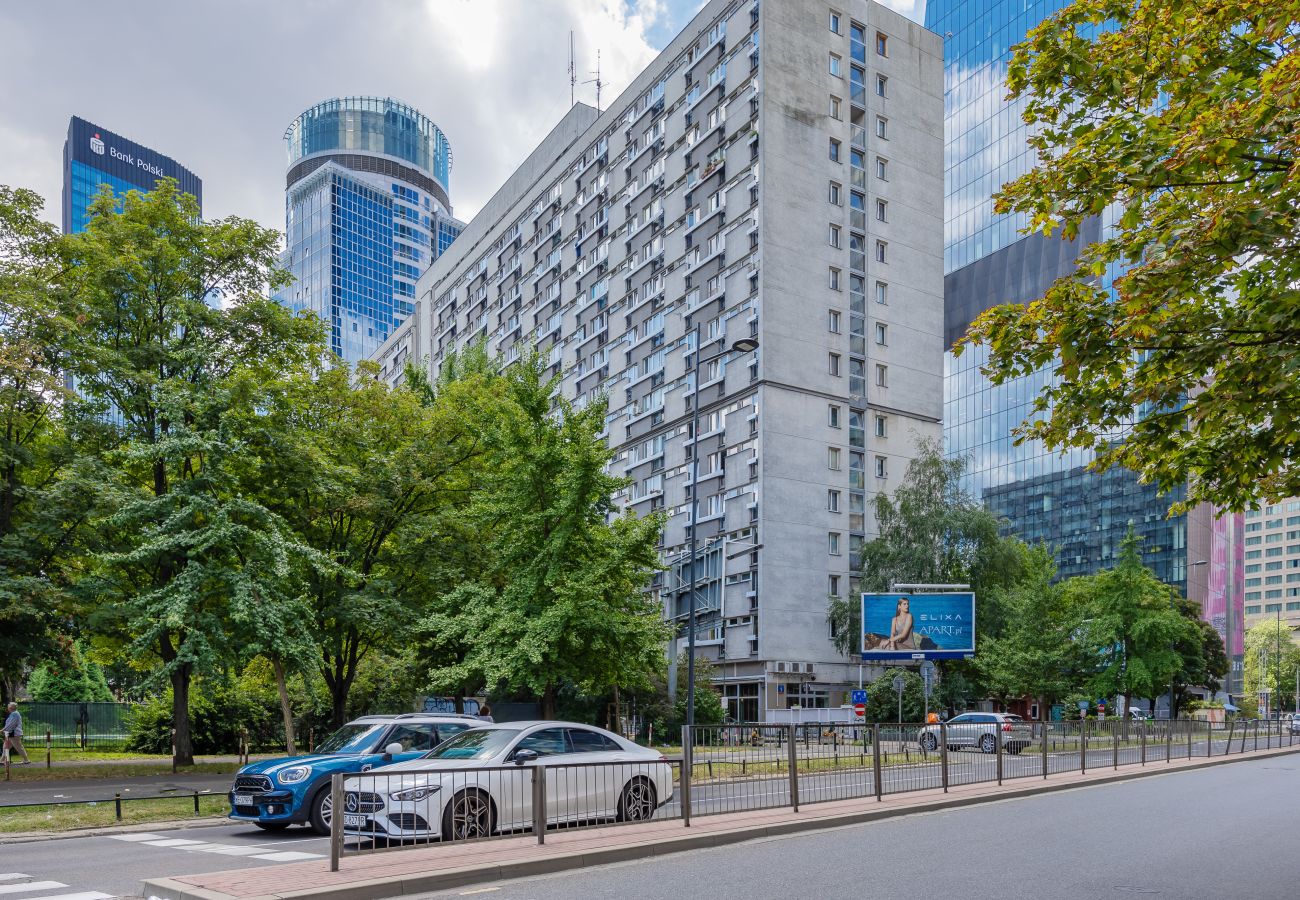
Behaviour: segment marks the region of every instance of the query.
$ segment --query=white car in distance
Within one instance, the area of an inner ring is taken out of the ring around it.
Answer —
[[[383,840],[461,840],[530,829],[533,824],[533,766],[544,766],[547,825],[614,820],[635,821],[650,819],[673,795],[672,768],[664,756],[603,729],[573,723],[540,721],[483,725],[447,740],[423,757],[345,780],[343,799],[343,827],[345,835]]]

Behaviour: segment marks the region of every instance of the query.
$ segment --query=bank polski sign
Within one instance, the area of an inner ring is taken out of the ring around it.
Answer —
[[[861,657],[865,660],[965,659],[974,656],[975,599],[973,592],[955,593],[886,593],[862,595]]]

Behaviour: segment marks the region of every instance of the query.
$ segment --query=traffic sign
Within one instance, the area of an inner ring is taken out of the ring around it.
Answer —
[[[901,674],[893,677],[892,686],[896,693],[902,694],[904,692],[906,683],[904,678]]]
[[[861,689],[856,689],[851,691],[851,703],[854,705],[865,705],[868,701],[868,691]]]
[[[858,718],[865,718],[866,705],[863,703],[856,703],[853,707],[855,713]]]

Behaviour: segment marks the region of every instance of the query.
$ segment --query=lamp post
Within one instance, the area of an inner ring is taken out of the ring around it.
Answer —
[[[690,531],[689,554],[691,570],[688,622],[688,664],[686,724],[690,729],[695,723],[695,656],[698,568],[697,551],[698,498],[699,414],[699,374],[702,364],[720,359],[733,352],[745,353],[754,351],[759,345],[757,340],[752,338],[742,338],[733,342],[730,347],[722,350],[705,359],[701,359],[701,331],[698,322],[694,327],[694,352],[692,356],[692,426],[691,430],[692,448],[690,490]]]

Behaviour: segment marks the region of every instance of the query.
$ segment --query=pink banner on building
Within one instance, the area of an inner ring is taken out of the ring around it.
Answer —
[[[1231,513],[1219,514],[1216,508],[1211,531],[1211,548],[1209,561],[1208,590],[1203,617],[1226,639],[1229,597],[1232,604],[1232,647],[1228,648],[1231,654],[1238,655],[1244,652],[1243,624],[1244,614],[1244,515]],[[1229,578],[1232,582],[1230,590]]]

